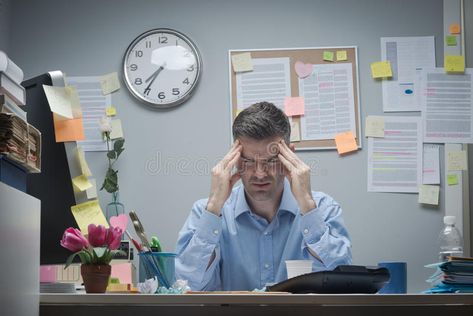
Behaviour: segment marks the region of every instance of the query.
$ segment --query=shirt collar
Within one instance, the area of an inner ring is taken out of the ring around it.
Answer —
[[[279,210],[289,212],[295,215],[297,215],[299,207],[292,193],[290,185],[287,179],[284,179],[284,186],[282,198],[280,203]],[[242,184],[238,189],[237,197],[235,207],[235,218],[239,217],[242,213],[250,212],[250,208],[246,200],[244,187]]]

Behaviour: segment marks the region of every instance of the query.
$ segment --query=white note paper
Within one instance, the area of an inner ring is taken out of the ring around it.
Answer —
[[[440,158],[439,145],[433,144],[423,144],[423,184],[440,184]]]

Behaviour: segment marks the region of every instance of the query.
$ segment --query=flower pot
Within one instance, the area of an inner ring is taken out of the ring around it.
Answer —
[[[108,285],[111,272],[111,266],[107,264],[81,264],[81,273],[84,283],[86,293],[105,293],[106,289]]]

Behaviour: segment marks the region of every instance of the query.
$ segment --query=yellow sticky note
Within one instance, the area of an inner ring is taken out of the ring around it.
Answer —
[[[298,142],[301,140],[300,133],[300,125],[296,122],[293,119],[291,122],[291,129],[290,142]]]
[[[358,150],[358,149],[355,138],[352,132],[351,131],[347,131],[336,135],[335,137],[335,141],[338,153],[342,154]]]
[[[72,180],[73,184],[78,190],[82,192],[92,187],[92,185],[89,181],[87,177],[88,176],[82,175],[75,177]]]
[[[334,60],[334,53],[330,51],[324,51],[323,54],[323,60],[325,61],[329,61],[333,62]]]
[[[89,179],[89,181],[92,185],[92,187],[88,188],[86,191],[87,200],[88,199],[93,199],[97,198],[97,187],[96,180],[92,178],[93,179]]]
[[[82,116],[82,110],[81,108],[79,96],[77,90],[75,86],[67,86],[64,88],[67,96],[70,102],[73,118],[81,118]]]
[[[455,152],[449,152],[447,158],[447,170],[450,171],[456,171],[467,170],[467,156],[466,151],[457,151]]]
[[[365,131],[365,137],[384,137],[385,122],[383,117],[377,117],[369,116],[366,118]]]
[[[336,60],[339,61],[346,61],[347,59],[347,52],[346,50],[342,50],[340,51],[336,51]]]
[[[235,72],[241,72],[252,71],[253,67],[251,53],[247,52],[247,53],[236,54],[231,56],[234,73]]]
[[[113,72],[102,76],[99,80],[101,85],[103,95],[106,95],[111,93],[120,89],[120,85],[117,72]]]
[[[43,89],[47,98],[50,109],[53,113],[57,114],[57,120],[70,119],[74,119],[73,115],[72,106],[69,94],[64,87],[56,87],[45,85],[43,85]]]
[[[449,73],[453,72],[454,73],[464,73],[465,69],[465,60],[464,56],[460,55],[446,55],[445,57],[444,64],[445,72]]]
[[[458,23],[453,23],[449,25],[449,30],[450,34],[460,34],[460,24]]]
[[[83,234],[88,234],[88,224],[102,225],[108,228],[109,226],[107,221],[103,213],[99,204],[98,200],[94,200],[86,202],[71,207],[72,213],[79,227]]]
[[[304,98],[302,97],[285,97],[284,104],[285,114],[288,116],[297,116],[304,115],[305,111],[304,102]]]
[[[448,185],[457,185],[458,183],[458,175],[454,174],[449,174],[448,173],[447,178]]]
[[[419,193],[418,202],[423,204],[438,205],[439,197],[440,187],[436,185],[422,185],[420,186],[419,187]]]
[[[123,136],[123,132],[122,128],[121,121],[120,119],[115,119],[111,121],[112,132],[111,130],[110,137],[111,139],[122,138]]]
[[[452,35],[447,35],[446,38],[446,42],[447,46],[456,46],[457,44],[456,36]]]
[[[109,116],[115,116],[116,114],[116,108],[112,106],[108,106],[107,108],[106,106],[106,115]]]
[[[91,176],[92,174],[85,158],[85,155],[83,149],[79,146],[78,145],[76,155],[79,162],[79,165],[81,169],[83,175],[87,177]]]
[[[389,61],[380,61],[378,62],[374,62],[370,64],[372,76],[374,78],[387,78],[392,77],[392,72],[391,65]]]

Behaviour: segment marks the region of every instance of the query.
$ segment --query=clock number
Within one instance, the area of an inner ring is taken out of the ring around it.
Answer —
[[[167,44],[168,42],[168,38],[165,36],[160,36],[159,39],[159,43],[162,44]]]
[[[144,90],[144,94],[149,95],[149,94],[151,91],[152,90],[148,87]]]
[[[188,69],[187,67],[187,71],[190,72],[194,71],[194,65],[191,65]]]
[[[135,51],[135,56],[138,57],[143,57],[143,51],[139,50],[137,51]]]
[[[142,83],[142,79],[140,78],[136,78],[135,81],[136,86],[137,85],[141,85]]]
[[[149,41],[146,41],[145,46],[146,44],[146,48],[151,48],[151,43],[153,42]]]
[[[130,70],[132,71],[136,71],[138,68],[139,67],[135,64],[131,64],[130,66]]]
[[[175,95],[179,95],[180,93],[179,88],[173,88],[172,90],[172,94]]]
[[[188,78],[186,78],[182,83],[189,85],[190,83]]]
[[[164,99],[165,97],[165,93],[164,92],[160,92],[158,95],[159,100],[160,99]]]

